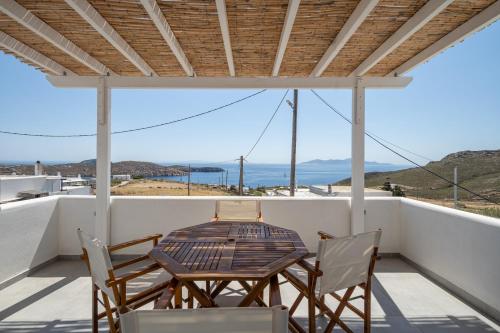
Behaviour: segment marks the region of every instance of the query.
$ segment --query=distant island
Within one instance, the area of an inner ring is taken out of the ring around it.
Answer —
[[[439,161],[433,161],[428,163],[425,167],[449,180],[453,180],[454,167],[456,166],[458,170],[458,183],[475,192],[500,202],[500,150],[483,150],[481,151],[463,151],[450,154]],[[365,178],[365,185],[368,187],[381,187],[388,180],[393,184],[398,184],[410,196],[434,199],[450,198],[452,196],[453,186],[447,182],[419,168],[414,167],[402,170],[383,172],[367,172]],[[465,191],[459,189],[459,196],[461,199],[478,200],[478,198]],[[350,185],[351,179],[347,178],[336,183],[335,185]]]
[[[179,176],[186,175],[189,167],[180,165],[164,166],[152,162],[136,161],[122,161],[111,164],[111,174],[127,174],[136,177],[149,177],[172,176]],[[96,173],[96,159],[90,159],[75,163],[67,163],[51,165],[44,165],[44,172],[50,175],[56,175],[59,171],[63,177],[70,177],[80,175],[84,177],[95,177]],[[19,164],[15,165],[0,165],[0,174],[10,174],[15,173],[19,175],[31,175],[34,171],[33,165],[25,164]],[[216,167],[191,167],[191,172],[222,172],[224,169]]]

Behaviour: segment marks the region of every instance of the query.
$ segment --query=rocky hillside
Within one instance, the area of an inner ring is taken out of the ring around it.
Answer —
[[[121,161],[123,162],[112,163],[112,174],[129,174],[133,176],[153,177],[154,176],[173,176],[186,174],[181,168],[164,166],[150,162],[132,161]],[[76,176],[79,174],[83,176],[94,177],[96,172],[96,164],[95,160],[86,160],[78,163],[72,163],[53,165],[44,165],[44,172],[50,175],[55,175],[59,172],[61,172],[62,176]],[[14,172],[20,175],[24,174],[28,175],[33,174],[34,170],[33,165],[24,165],[2,166],[0,164],[0,174],[11,174]]]
[[[427,164],[426,167],[450,180],[453,180],[453,170],[456,165],[458,169],[458,180],[459,184],[473,191],[500,202],[500,150],[485,150],[483,151],[465,151],[449,154],[439,161],[434,161]],[[389,177],[392,184],[398,184],[402,186],[407,195],[416,196],[433,199],[441,199],[452,198],[453,194],[453,187],[448,183],[419,168],[410,168],[405,170],[386,172],[379,172],[367,173],[365,180],[367,187],[381,187]],[[459,189],[459,197],[462,199],[476,199],[471,194]],[[346,185],[350,184],[350,179],[346,179],[336,183],[339,185]]]

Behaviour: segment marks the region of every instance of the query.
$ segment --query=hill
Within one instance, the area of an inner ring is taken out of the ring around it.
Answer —
[[[122,162],[112,163],[111,172],[113,174],[129,174],[133,176],[141,176],[145,177],[160,176],[171,176],[184,175],[185,171],[179,168],[159,165],[151,162],[133,161],[120,161]],[[64,177],[80,175],[90,177],[95,177],[96,169],[96,164],[95,160],[86,160],[78,163],[69,163],[53,165],[44,165],[44,172],[50,175],[56,175],[59,171]],[[11,174],[14,172],[20,175],[24,174],[28,175],[33,174],[34,170],[33,165],[10,165],[8,166],[0,166],[0,174]]]
[[[427,164],[427,168],[450,180],[453,180],[453,170],[455,166],[458,168],[458,183],[463,186],[473,191],[488,197],[496,201],[500,201],[500,150],[484,150],[482,151],[465,151],[449,154],[439,161],[434,161]],[[390,183],[401,185],[407,195],[432,199],[438,199],[451,198],[453,195],[453,186],[429,173],[419,168],[409,168],[404,170],[384,172],[374,172],[366,173],[365,180],[366,187],[380,187],[390,178]],[[459,189],[459,198],[466,200],[478,200],[467,192]],[[335,183],[338,185],[350,185],[350,178]]]

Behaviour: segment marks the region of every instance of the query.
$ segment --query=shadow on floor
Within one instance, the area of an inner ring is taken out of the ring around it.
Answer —
[[[10,306],[0,311],[0,320],[3,320],[32,304],[51,294],[57,290],[69,284],[77,279],[77,277],[64,277],[64,278],[40,290]],[[4,332],[3,331],[0,326],[0,332]]]
[[[374,318],[372,322],[372,333],[490,333],[496,331],[487,325],[479,319],[473,316],[459,317],[448,316],[446,317],[422,317],[408,318],[408,323],[403,322],[401,317],[396,317]],[[90,320],[55,320],[53,321],[6,321],[0,322],[0,332],[11,333],[16,333],[75,332],[83,333],[91,331],[91,325]],[[359,333],[363,332],[363,324],[361,320],[355,320],[347,318],[344,320],[348,326],[352,328],[355,333]],[[322,332],[327,323],[327,319],[323,317],[318,317],[317,322],[318,332]],[[297,321],[307,329],[307,318],[297,318]],[[106,331],[106,325],[101,325],[100,330]],[[341,332],[340,328],[336,327],[334,331]]]
[[[372,318],[372,333],[487,333],[498,332],[486,324],[478,318],[473,316],[456,317],[452,316],[444,317],[420,317],[410,318],[394,317]],[[363,333],[363,323],[361,319],[343,318],[344,322],[356,333]],[[328,323],[328,318],[324,317],[317,317],[317,333],[322,332]],[[308,326],[308,322],[307,318],[296,317],[296,319],[307,332]],[[344,332],[337,326],[335,326],[334,332]]]
[[[0,332],[11,333],[33,333],[35,332],[39,333],[54,332],[79,332],[77,333],[91,332],[91,320],[54,320],[52,321],[4,321],[0,322]],[[105,325],[100,325],[100,331],[107,331],[107,326]]]

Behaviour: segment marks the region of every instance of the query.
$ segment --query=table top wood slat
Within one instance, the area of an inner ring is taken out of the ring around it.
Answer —
[[[150,256],[178,279],[195,280],[217,279],[222,280],[237,279],[258,280],[266,278],[278,272],[296,262],[307,255],[308,251],[297,233],[294,231],[260,222],[210,222],[174,231],[166,237],[151,251]]]

